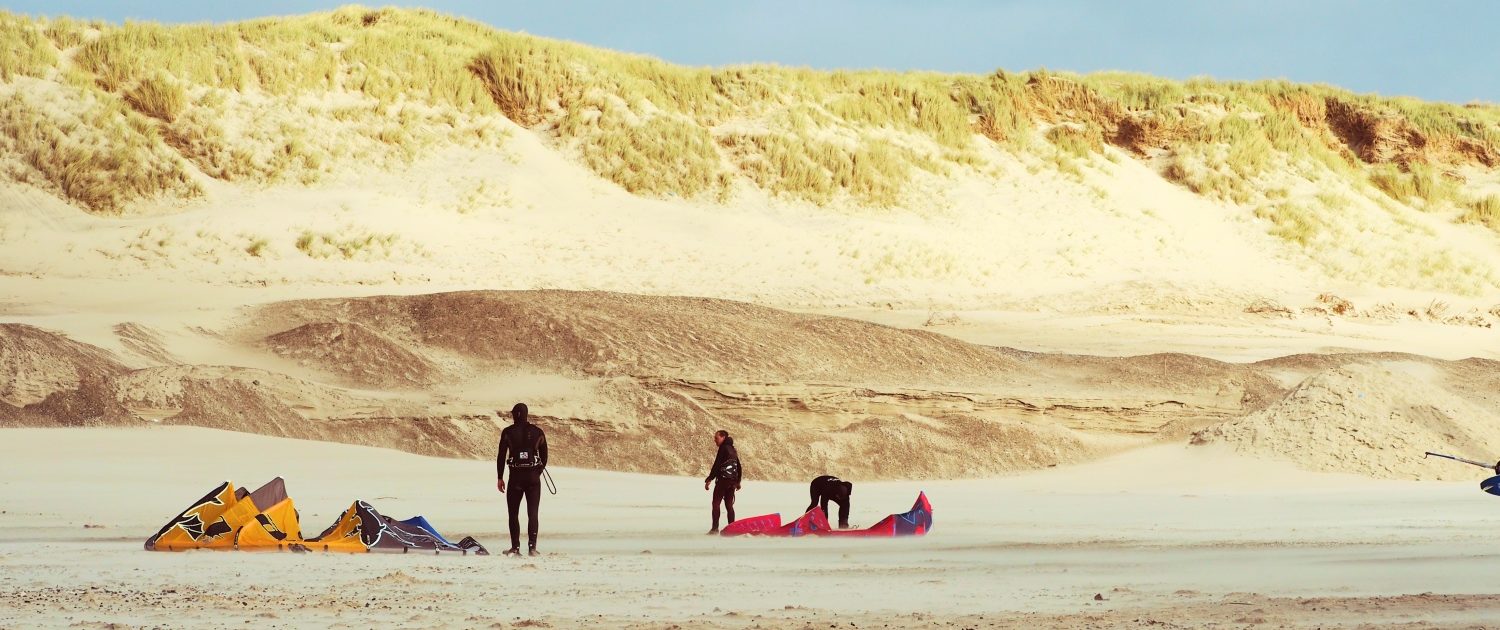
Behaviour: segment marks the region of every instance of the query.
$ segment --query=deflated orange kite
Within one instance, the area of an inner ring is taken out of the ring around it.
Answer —
[[[487,550],[470,536],[455,544],[443,537],[421,516],[399,522],[381,514],[364,501],[355,501],[334,523],[316,537],[303,539],[297,510],[286,492],[284,480],[279,476],[253,492],[237,489],[227,480],[178,515],[145,542],[145,549],[153,551],[181,551],[195,549],[258,551],[314,551],[355,553],[378,552],[453,552],[488,555]]]

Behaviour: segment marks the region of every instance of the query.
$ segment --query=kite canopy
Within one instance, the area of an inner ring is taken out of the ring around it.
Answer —
[[[815,507],[790,523],[783,525],[779,513],[752,517],[735,521],[720,532],[722,536],[756,535],[794,537],[807,535],[824,536],[873,537],[922,536],[932,529],[932,507],[924,492],[919,494],[911,510],[905,513],[889,515],[870,528],[859,530],[836,530],[831,527],[821,507]]]
[[[153,551],[180,551],[192,549],[321,551],[358,553],[371,552],[454,552],[487,555],[487,550],[470,536],[457,544],[448,541],[422,516],[399,522],[382,515],[366,502],[356,501],[328,528],[315,538],[305,540],[301,533],[299,514],[286,492],[284,480],[279,477],[253,492],[247,492],[226,481],[190,506],[145,542],[145,549]]]
[[[781,535],[777,533],[782,527],[781,517],[778,513],[738,519],[721,530],[721,536],[756,535]]]
[[[308,539],[304,543],[308,550],[342,552],[388,552],[405,553],[413,551],[440,553],[445,551],[466,553],[473,551],[481,555],[487,555],[487,551],[470,536],[455,545],[437,533],[425,519],[419,516],[405,521],[397,521],[380,513],[365,501],[355,501],[331,526],[316,538]]]
[[[422,516],[416,516],[399,522],[399,524],[405,526],[415,527],[425,531],[443,544],[453,544],[445,538]]]
[[[861,530],[838,530],[830,532],[830,535],[840,536],[871,537],[921,536],[931,531],[933,523],[932,507],[925,493],[920,493],[911,510],[904,513],[889,515],[871,527]]]
[[[277,477],[252,493],[235,487],[227,480],[193,504],[146,541],[145,548],[149,550],[173,551],[199,548],[218,549],[275,549],[301,538],[298,514],[292,501],[287,495],[283,478]]]

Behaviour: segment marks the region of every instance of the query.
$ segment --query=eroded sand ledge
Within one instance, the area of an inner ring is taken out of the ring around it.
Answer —
[[[1289,459],[1311,469],[1397,479],[1465,479],[1471,471],[1410,455],[1433,449],[1482,459],[1500,451],[1499,399],[1500,362],[1483,359],[1443,360],[1398,352],[1299,354],[1252,362],[1229,362],[1174,352],[1122,357],[1035,352],[978,344],[923,329],[892,327],[849,318],[799,313],[725,300],[576,291],[468,291],[419,295],[283,301],[221,312],[213,326],[158,317],[155,326],[129,321],[110,323],[96,346],[62,332],[24,324],[0,324],[6,384],[0,396],[0,424],[7,426],[186,425],[395,448],[424,455],[489,458],[502,420],[493,411],[526,399],[559,448],[558,465],[665,474],[698,474],[696,455],[706,435],[721,427],[743,437],[751,479],[808,479],[832,468],[865,479],[938,479],[971,478],[1085,462],[1134,448],[1161,443],[1224,443],[1250,455]]]

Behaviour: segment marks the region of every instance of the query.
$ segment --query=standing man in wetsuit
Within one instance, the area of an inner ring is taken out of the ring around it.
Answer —
[[[548,451],[544,430],[529,422],[527,405],[518,402],[511,411],[513,424],[502,431],[497,452],[497,489],[506,495],[509,518],[509,528],[512,547],[503,554],[519,556],[519,510],[523,497],[527,505],[529,554],[537,557],[538,510],[541,493],[541,475],[547,463]],[[503,476],[508,465],[511,473],[511,481],[508,489]]]
[[[735,522],[734,504],[736,491],[741,487],[742,467],[731,437],[726,430],[718,430],[714,435],[714,442],[718,448],[716,458],[705,480],[705,490],[709,490],[709,482],[714,482],[712,501],[712,527],[707,534],[719,534],[720,510],[721,501],[726,509],[729,524]]]
[[[805,512],[820,504],[826,518],[828,514],[828,505],[831,500],[839,506],[838,525],[840,529],[849,529],[850,498],[852,494],[852,483],[830,475],[822,475],[811,481],[810,488],[811,501]]]

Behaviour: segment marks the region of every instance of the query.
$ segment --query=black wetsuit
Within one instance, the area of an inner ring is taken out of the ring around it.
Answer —
[[[541,474],[547,463],[548,453],[545,434],[540,427],[524,421],[515,423],[502,431],[497,454],[497,477],[503,480],[506,465],[510,467],[511,479],[506,488],[510,535],[513,549],[519,549],[519,511],[523,497],[527,507],[529,548],[536,548],[539,526],[538,511],[541,494]]]
[[[725,438],[718,448],[716,458],[705,481],[715,480],[712,499],[712,530],[718,531],[720,519],[720,502],[724,505],[729,524],[736,521],[734,509],[735,493],[739,486],[743,472],[732,438]]]
[[[828,505],[831,500],[839,506],[838,527],[843,528],[849,528],[850,497],[852,493],[852,483],[829,475],[816,477],[810,484],[810,491],[811,501],[805,512],[820,504],[826,517],[828,513]]]

